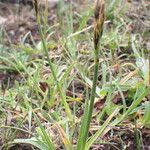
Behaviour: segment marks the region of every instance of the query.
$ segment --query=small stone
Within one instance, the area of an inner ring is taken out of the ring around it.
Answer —
[[[22,34],[25,30],[23,27],[20,27],[19,30]]]

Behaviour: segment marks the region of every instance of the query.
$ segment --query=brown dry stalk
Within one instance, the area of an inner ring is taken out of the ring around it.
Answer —
[[[104,11],[104,7],[105,9],[104,4],[105,6],[105,1],[103,0],[97,0],[95,10],[95,18],[94,33],[94,48],[96,49],[98,48],[98,44],[103,32],[103,26],[105,18]]]
[[[33,0],[33,3],[36,14],[37,17],[39,12],[38,10],[39,8],[38,9],[39,5],[39,0]]]

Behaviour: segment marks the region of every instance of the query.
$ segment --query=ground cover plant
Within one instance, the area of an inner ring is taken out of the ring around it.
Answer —
[[[29,1],[4,1],[0,2],[0,23],[1,27],[0,42],[0,82],[1,86],[0,95],[0,148],[6,150],[26,149],[55,150],[86,150],[90,149],[95,150],[112,150],[129,149],[146,150],[150,148],[150,84],[149,58],[150,42],[149,38],[150,34],[149,17],[150,4],[148,0],[137,1],[115,0],[77,1],[73,0],[69,1],[57,0],[59,1],[46,0],[41,2],[37,0]]]

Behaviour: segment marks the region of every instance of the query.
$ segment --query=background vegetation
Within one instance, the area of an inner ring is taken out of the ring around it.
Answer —
[[[26,5],[17,5],[6,3],[0,3],[5,9],[10,11],[4,26],[1,26],[0,43],[0,81],[1,85],[0,96],[0,144],[2,149],[17,150],[15,149],[68,150],[77,149],[77,145],[81,148],[83,144],[78,137],[84,132],[84,124],[88,111],[89,100],[91,96],[92,82],[94,74],[94,49],[93,38],[94,6],[93,2],[85,1],[72,1],[67,2],[60,1],[52,7],[40,5],[38,8],[38,20],[33,8]],[[150,145],[150,100],[150,83],[149,56],[150,44],[149,37],[150,25],[149,14],[150,3],[145,0],[138,1],[114,0],[106,0],[105,5],[105,20],[102,39],[99,46],[99,58],[98,81],[96,88],[96,97],[94,103],[94,107],[87,140],[85,136],[79,138],[85,139],[85,150],[112,149],[148,149]],[[80,130],[82,124],[83,130]]]

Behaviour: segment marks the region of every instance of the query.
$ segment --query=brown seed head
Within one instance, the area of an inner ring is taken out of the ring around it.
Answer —
[[[103,26],[105,18],[104,11],[104,7],[105,3],[104,0],[97,0],[95,8],[95,19],[94,34],[94,46],[96,50],[98,48],[98,44],[103,32]]]
[[[39,12],[38,11],[39,4],[39,0],[33,0],[33,3],[36,14],[37,17],[38,15]]]

